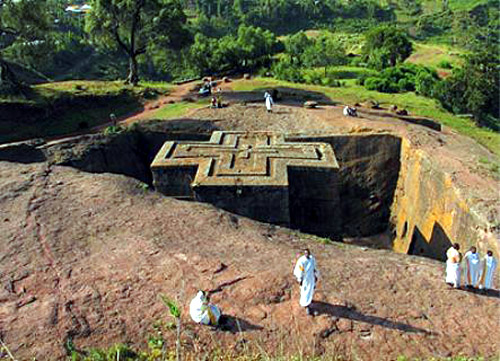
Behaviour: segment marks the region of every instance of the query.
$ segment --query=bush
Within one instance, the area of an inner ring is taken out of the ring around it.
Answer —
[[[416,93],[425,96],[429,97],[433,97],[435,93],[436,85],[438,83],[438,79],[437,79],[429,73],[424,71],[417,72],[415,79],[415,89]]]
[[[359,79],[358,83],[365,86],[366,89],[371,90],[375,90],[380,92],[393,93],[411,91],[416,91],[423,95],[430,96],[433,94],[435,85],[439,79],[436,72],[428,68],[413,64],[407,64],[394,67],[388,68],[381,72],[379,76],[366,78],[362,77]]]
[[[104,129],[104,135],[108,136],[111,135],[122,133],[126,129],[118,125],[112,125],[114,126],[109,126]]]
[[[281,61],[277,63],[272,67],[272,72],[275,77],[279,79],[288,81],[301,83],[304,82],[304,78],[301,69],[285,61]]]
[[[400,78],[397,84],[399,89],[399,91],[414,91],[415,89],[415,83],[410,81],[408,78]]]
[[[397,84],[393,83],[391,83],[388,79],[382,78],[370,77],[365,80],[364,84],[366,89],[376,91],[388,93],[395,93],[399,91],[399,88]]]
[[[306,71],[304,75],[304,81],[309,84],[314,84],[319,85],[323,84],[323,80],[324,76],[319,72],[312,70],[314,71]]]
[[[453,68],[452,64],[448,61],[447,60],[443,60],[438,63],[438,67],[444,69],[451,69]]]
[[[500,112],[498,99],[500,98],[500,74],[498,70],[500,66],[500,59],[498,55],[498,49],[495,47],[480,49],[466,57],[463,68],[454,69],[452,75],[437,84],[434,91],[434,95],[441,103],[445,108],[455,113],[473,114],[474,118],[478,125],[489,127],[494,130],[498,130],[500,121],[499,116]]]

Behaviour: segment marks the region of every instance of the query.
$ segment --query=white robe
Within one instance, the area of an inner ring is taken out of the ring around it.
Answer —
[[[298,259],[294,271],[294,275],[297,279],[298,282],[302,281],[301,291],[300,298],[300,306],[305,307],[309,306],[312,302],[315,289],[316,278],[319,274],[316,268],[316,260],[312,255],[308,258],[304,255]]]
[[[348,116],[350,115],[349,112],[349,107],[347,106],[345,106],[343,110],[343,114],[344,116]]]
[[[452,247],[447,250],[446,273],[446,283],[453,284],[454,287],[460,287],[460,279],[461,273],[460,266],[460,262],[456,262],[452,259],[460,257],[459,251]]]
[[[476,288],[479,281],[480,271],[480,258],[478,253],[473,253],[469,251],[464,255],[466,270],[465,277],[465,281],[466,285],[470,285]]]
[[[492,283],[495,272],[495,270],[497,266],[497,260],[492,256],[485,255],[483,262],[483,269],[481,277],[480,285],[479,286],[480,288],[491,289],[493,285]]]
[[[197,295],[193,298],[190,304],[190,315],[194,322],[199,323],[206,325],[217,325],[221,314],[219,308],[214,305],[208,303],[208,300],[200,290]]]
[[[267,91],[264,95],[265,99],[266,107],[269,112],[272,108],[273,103],[274,104],[271,94],[270,95]]]

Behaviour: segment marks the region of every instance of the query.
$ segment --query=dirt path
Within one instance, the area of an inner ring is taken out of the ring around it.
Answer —
[[[150,118],[151,114],[168,105],[182,101],[185,97],[191,96],[195,97],[196,84],[200,82],[194,81],[183,84],[176,86],[172,90],[168,95],[159,97],[159,98],[148,102],[144,105],[144,109],[141,111],[132,115],[127,115],[118,119],[118,124],[128,125],[146,119]]]

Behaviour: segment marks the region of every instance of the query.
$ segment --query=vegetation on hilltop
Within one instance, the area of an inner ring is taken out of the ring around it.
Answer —
[[[185,15],[179,2],[175,1],[152,0],[146,1],[93,0],[89,3],[92,9],[86,20],[86,29],[92,42],[105,48],[114,48],[119,47],[126,56],[129,63],[129,69],[126,84],[136,85],[139,81],[138,66],[138,57],[154,47],[179,48],[188,36],[183,26],[186,21]]]
[[[0,2],[0,86],[4,100],[24,96],[26,101],[38,101],[37,90],[29,91],[29,85],[42,79],[69,80],[79,79],[112,80],[125,79],[126,83],[136,85],[142,80],[168,81],[224,74],[250,72],[271,75],[283,80],[336,87],[363,83],[369,90],[399,92],[409,91],[437,99],[448,110],[454,113],[471,114],[478,125],[498,130],[498,37],[500,11],[493,0],[440,1],[436,0],[325,0],[321,1],[297,0],[264,1],[258,0],[201,0],[195,1],[165,0],[89,1],[91,9],[89,13],[71,14],[65,11],[67,0],[5,0]],[[438,45],[442,50],[439,57],[417,55],[428,50],[432,55]],[[418,62],[422,67],[401,67],[404,61]]]
[[[51,24],[45,6],[45,2],[34,0],[17,1],[11,0],[0,1],[0,94],[10,94],[23,92],[23,87],[13,72],[8,60],[8,54],[16,49],[20,52],[22,57],[40,56],[49,45],[49,37]]]
[[[454,115],[442,108],[437,100],[418,95],[413,92],[397,93],[384,93],[368,90],[363,86],[352,83],[345,85],[347,86],[334,88],[315,85],[310,85],[291,83],[286,81],[263,77],[235,84],[232,90],[246,92],[267,89],[273,87],[294,87],[300,89],[305,89],[323,94],[334,101],[349,104],[361,103],[373,100],[385,107],[395,104],[399,108],[405,108],[413,114],[434,119],[462,134],[470,137],[474,139],[479,143],[485,146],[498,156],[500,156],[500,133],[484,127],[477,127],[474,122],[466,117],[459,117]]]

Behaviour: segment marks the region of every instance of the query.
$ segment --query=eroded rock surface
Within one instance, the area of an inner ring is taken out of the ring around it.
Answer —
[[[308,353],[350,355],[365,359],[394,359],[400,355],[426,357],[456,354],[492,356],[498,351],[492,339],[498,338],[498,298],[449,289],[443,282],[443,264],[432,260],[338,244],[324,245],[284,229],[237,217],[204,204],[174,200],[143,189],[138,181],[116,175],[86,173],[70,168],[40,163],[29,165],[0,162],[1,261],[0,328],[4,339],[18,359],[62,359],[65,354],[64,343],[70,339],[79,348],[106,346],[116,342],[128,341],[142,349],[155,321],[168,319],[168,312],[157,296],[162,293],[178,299],[186,316],[189,299],[199,287],[219,290],[212,298],[227,314],[237,319],[249,346],[264,345],[267,352],[278,351],[282,343],[292,354],[302,348]],[[291,273],[298,251],[307,244],[317,256],[322,275],[316,294],[318,317],[308,318],[298,304],[298,289]],[[194,325],[185,317],[185,342],[196,347],[216,347],[210,340],[215,337],[226,347],[236,347],[242,336],[236,327],[214,333],[206,328]],[[172,343],[173,333],[167,335]]]

